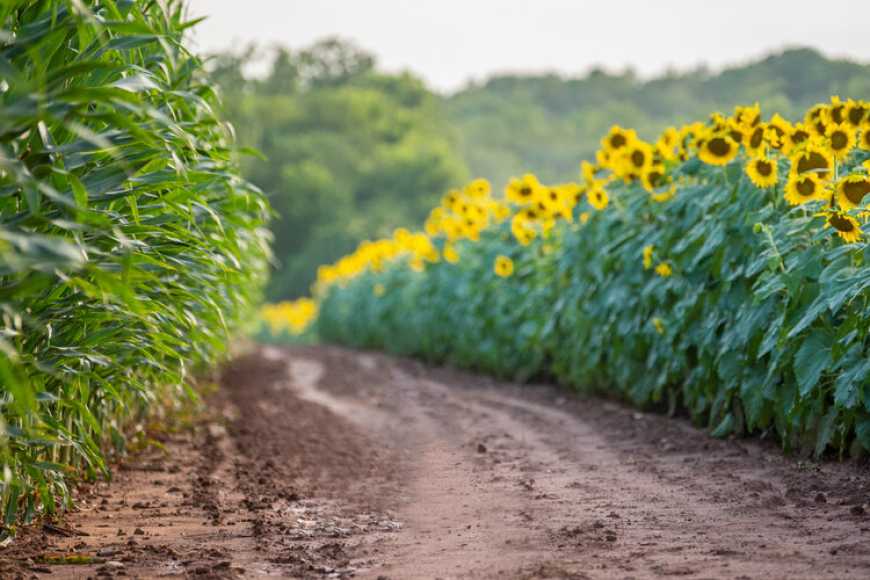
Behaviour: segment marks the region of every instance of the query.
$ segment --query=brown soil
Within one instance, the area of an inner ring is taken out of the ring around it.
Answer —
[[[325,347],[265,348],[238,359],[224,370],[221,388],[210,403],[214,413],[198,429],[166,439],[164,449],[142,454],[120,471],[111,485],[99,485],[61,525],[25,531],[11,546],[0,549],[0,577],[118,577],[476,578],[864,578],[870,577],[870,470],[865,463],[809,462],[783,456],[772,443],[756,440],[716,441],[685,423],[545,386],[523,387],[379,355]],[[93,558],[80,565],[57,563],[72,554]]]

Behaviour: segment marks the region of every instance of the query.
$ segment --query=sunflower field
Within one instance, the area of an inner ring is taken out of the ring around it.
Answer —
[[[652,142],[630,130],[615,125],[603,138],[595,160],[582,162],[576,182],[543,185],[532,173],[511,180],[500,196],[483,179],[446,194],[419,231],[397,229],[391,239],[363,242],[354,253],[320,268],[307,318],[289,323],[290,305],[263,313],[275,328],[300,329],[313,320],[321,339],[360,347],[381,349],[518,379],[551,378],[576,389],[614,395],[640,405],[687,413],[717,436],[772,430],[788,450],[862,453],[870,448],[870,245],[867,241],[870,192],[870,109],[865,101],[835,97],[808,110],[803,119],[765,118],[757,105],[738,107],[731,116],[715,113],[706,121],[668,129]]]
[[[259,296],[268,260],[268,205],[260,191],[241,179],[231,153],[231,131],[215,115],[216,96],[201,72],[201,63],[184,48],[183,35],[188,26],[180,2],[150,2],[135,0],[8,0],[0,4],[0,503],[6,525],[54,510],[68,502],[73,483],[108,473],[107,459],[139,427],[154,401],[177,401],[184,397],[185,377],[198,366],[215,360]]]

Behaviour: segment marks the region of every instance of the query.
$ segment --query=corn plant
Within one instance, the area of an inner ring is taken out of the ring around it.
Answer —
[[[216,96],[201,72],[201,63],[184,48],[183,35],[188,26],[181,3],[137,0],[7,0],[0,5],[0,354],[0,464],[3,470],[0,494],[6,524],[52,511],[69,502],[71,482],[108,473],[106,450],[122,449],[127,431],[158,398],[183,396],[185,377],[192,367],[213,361],[258,297],[268,257],[267,202],[258,190],[240,178],[232,153],[231,131],[215,115]]]

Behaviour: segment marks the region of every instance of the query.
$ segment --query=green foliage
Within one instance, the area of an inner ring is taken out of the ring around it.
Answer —
[[[697,184],[682,186],[673,200],[657,204],[638,186],[615,182],[608,187],[615,202],[605,211],[593,213],[587,224],[560,222],[550,237],[523,248],[512,237],[507,223],[484,232],[479,243],[459,243],[459,264],[436,263],[420,274],[396,260],[381,273],[368,272],[346,283],[331,285],[320,303],[318,331],[322,339],[368,348],[378,348],[521,379],[548,375],[576,389],[616,394],[639,405],[686,409],[697,422],[706,424],[715,436],[774,429],[786,448],[814,449],[818,455],[831,445],[842,450],[854,440],[870,450],[870,242],[843,245],[811,208],[785,206],[780,186],[776,191],[760,191],[746,177],[737,161],[721,169],[690,160],[676,171],[693,174]],[[642,266],[643,247],[654,245],[653,263],[669,262],[674,274],[665,278]],[[515,275],[503,280],[493,273],[494,257],[501,254],[513,258]],[[383,296],[373,294],[375,283],[383,286]]]
[[[633,73],[616,74],[594,71],[582,78],[565,78],[557,76],[503,76],[492,78],[482,85],[469,87],[447,99],[449,118],[461,135],[461,151],[473,174],[500,184],[515,173],[533,169],[544,181],[563,181],[576,176],[578,160],[592,158],[599,145],[599,140],[614,123],[635,128],[641,137],[652,138],[667,126],[705,119],[713,110],[729,114],[735,105],[759,102],[764,110],[775,110],[788,119],[797,120],[810,105],[838,94],[860,96],[870,94],[870,67],[841,60],[830,60],[811,49],[791,49],[755,62],[713,74],[703,69],[684,74],[675,73],[648,80],[638,79]]]
[[[229,133],[214,114],[216,96],[200,73],[200,62],[184,49],[181,36],[187,27],[180,3],[125,0],[11,0],[0,5],[0,357],[0,500],[7,525],[68,500],[69,482],[107,472],[105,449],[123,447],[126,429],[157,399],[180,397],[187,368],[213,360],[224,348],[228,335],[246,317],[264,279],[268,255],[267,204],[260,192],[241,179],[231,156]]]
[[[455,138],[446,126],[439,99],[425,88],[420,80],[407,74],[387,75],[375,71],[373,57],[346,43],[328,39],[296,54],[279,50],[266,77],[245,80],[244,68],[254,55],[250,52],[239,55],[219,55],[213,62],[214,76],[224,92],[227,115],[237,129],[240,142],[261,152],[263,157],[245,160],[244,175],[270,193],[272,204],[279,217],[273,225],[275,254],[280,266],[267,293],[274,299],[307,294],[318,264],[329,262],[350,251],[362,238],[385,233],[392,224],[420,220],[441,193],[467,179],[467,169],[456,153]]]

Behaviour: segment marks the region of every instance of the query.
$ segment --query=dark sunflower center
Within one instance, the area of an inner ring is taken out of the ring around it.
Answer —
[[[804,155],[799,159],[797,169],[799,173],[802,173],[810,171],[820,170],[829,171],[829,166],[828,161],[824,156],[817,152],[811,152]]]
[[[732,149],[728,141],[722,137],[713,137],[707,144],[708,150],[714,155],[718,157],[726,157],[731,153]]]
[[[729,135],[735,142],[740,143],[742,142],[743,138],[743,134],[740,132],[735,130],[731,130],[730,132],[729,130]]]
[[[797,183],[796,188],[798,193],[802,196],[807,197],[811,196],[815,193],[816,187],[815,183],[812,179],[808,178],[803,178]]]
[[[754,149],[759,147],[763,141],[764,131],[761,127],[757,127],[753,132],[750,138],[749,142],[750,146]]]
[[[648,175],[648,181],[652,187],[656,187],[662,182],[663,174],[657,171],[651,171]]]
[[[830,215],[829,222],[833,227],[839,231],[846,233],[852,232],[855,230],[855,226],[853,222],[845,217],[837,214]]]
[[[854,204],[860,204],[864,196],[870,193],[870,180],[864,180],[860,181],[847,181],[843,186],[843,193],[847,199]]]
[[[528,186],[524,186],[520,188],[519,192],[521,196],[526,197],[530,196],[532,192],[532,188]]]
[[[834,150],[839,151],[847,148],[848,144],[848,137],[845,132],[841,131],[835,131],[831,136],[831,145]]]
[[[865,108],[857,106],[851,109],[850,109],[847,115],[847,118],[850,124],[854,126],[858,126],[862,121],[866,112]]]
[[[841,123],[843,120],[843,112],[844,108],[843,104],[838,106],[832,107],[830,114],[835,123]]]
[[[809,132],[802,130],[796,130],[792,135],[791,141],[796,145],[801,144],[809,138]]]
[[[610,140],[610,144],[613,149],[617,149],[625,145],[627,141],[626,137],[621,134],[614,134]]]
[[[767,161],[761,160],[756,163],[756,169],[759,174],[764,177],[768,177],[772,174],[773,168],[772,164]]]
[[[816,121],[815,126],[816,130],[819,135],[824,135],[826,132],[827,128],[826,124],[822,121]]]
[[[558,194],[555,191],[551,190],[549,196],[551,201],[555,202],[558,198]]]
[[[645,162],[646,158],[645,154],[639,150],[634,150],[631,155],[631,160],[633,164],[637,167],[643,167]]]

